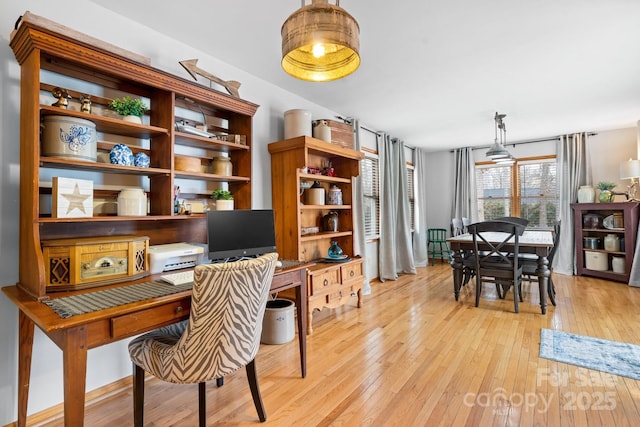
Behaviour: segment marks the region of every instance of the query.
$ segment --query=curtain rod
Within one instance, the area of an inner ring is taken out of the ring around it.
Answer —
[[[504,143],[505,147],[511,146],[515,147],[517,145],[533,143],[552,141],[556,141],[560,140],[561,136],[554,136],[556,137],[541,138],[537,139],[509,142],[505,144]],[[493,145],[485,145],[487,146],[472,147],[472,150],[476,150],[487,149]],[[585,134],[588,136],[594,136],[599,134],[594,132],[590,132]],[[450,152],[454,152],[454,150],[450,150]]]
[[[503,145],[506,147],[511,146],[514,146],[524,144],[535,143],[560,140],[560,135],[555,137],[541,138],[537,139],[520,141],[510,142],[509,142]],[[490,148],[493,145],[485,145],[487,146],[473,147],[472,148],[473,150],[486,149]]]

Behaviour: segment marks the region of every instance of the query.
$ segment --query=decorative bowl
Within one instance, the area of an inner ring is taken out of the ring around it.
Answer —
[[[117,144],[110,150],[110,162],[113,164],[125,166],[134,166],[134,156],[131,150],[127,145],[123,144]]]

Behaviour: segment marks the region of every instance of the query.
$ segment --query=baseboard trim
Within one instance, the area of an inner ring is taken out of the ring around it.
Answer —
[[[130,390],[132,386],[132,377],[128,376],[121,379],[86,393],[85,398],[85,409],[114,395]],[[27,416],[27,424],[31,427],[38,427],[54,421],[63,419],[64,415],[64,404],[60,403],[31,415]],[[17,427],[17,421],[5,425],[4,427]]]

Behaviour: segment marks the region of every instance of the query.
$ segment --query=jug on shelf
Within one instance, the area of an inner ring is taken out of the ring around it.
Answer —
[[[331,211],[323,217],[323,227],[324,231],[335,232],[339,231],[338,230],[338,213],[334,211]]]

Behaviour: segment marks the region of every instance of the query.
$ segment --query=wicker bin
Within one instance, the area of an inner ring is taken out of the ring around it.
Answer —
[[[325,120],[331,129],[331,142],[346,148],[353,149],[354,145],[353,129],[351,125],[336,121],[330,120]]]

